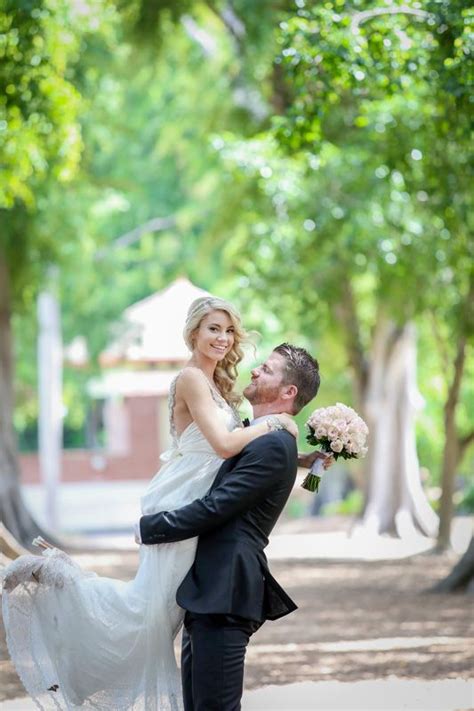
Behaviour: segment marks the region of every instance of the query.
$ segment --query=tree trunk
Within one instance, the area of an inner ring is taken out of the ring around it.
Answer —
[[[455,419],[466,355],[466,336],[461,336],[458,343],[457,352],[454,365],[454,373],[453,380],[449,388],[448,396],[444,410],[445,438],[442,466],[441,484],[442,490],[440,506],[440,523],[437,547],[440,551],[450,546],[450,535],[453,512],[453,498],[456,467],[460,460],[461,451]]]
[[[0,249],[0,521],[15,539],[24,545],[30,548],[32,539],[38,535],[46,535],[35,522],[29,513],[22,499],[19,482],[19,471],[17,453],[13,425],[13,368],[11,320],[11,307],[9,277],[5,256]]]
[[[349,364],[353,372],[354,396],[357,409],[363,417],[366,403],[366,396],[368,384],[369,366],[362,342],[355,298],[350,282],[346,279],[342,279],[342,297],[340,302],[336,307],[336,315],[343,323]]]
[[[350,282],[341,276],[341,301],[336,304],[335,311],[336,318],[343,324],[348,363],[352,371],[354,407],[364,420],[367,420],[365,411],[369,366],[362,341],[355,297]],[[362,462],[361,465],[353,465],[351,475],[357,486],[366,493],[366,480],[364,476],[364,466]]]
[[[403,537],[420,532],[429,536],[436,536],[438,527],[437,517],[429,504],[422,488],[416,448],[415,425],[415,414],[422,404],[416,381],[416,344],[414,327],[409,324],[399,329],[388,321],[381,319],[376,330],[366,398],[365,411],[370,432],[368,457],[366,461],[367,495],[362,525],[375,533],[391,533]]]
[[[431,590],[433,592],[454,592],[465,591],[474,593],[474,537],[472,537],[468,548],[464,554],[448,575],[448,576],[435,585]]]
[[[27,553],[27,550],[22,546],[17,541],[9,532],[1,522],[0,524],[0,553],[3,558],[10,560],[15,559],[21,555]]]

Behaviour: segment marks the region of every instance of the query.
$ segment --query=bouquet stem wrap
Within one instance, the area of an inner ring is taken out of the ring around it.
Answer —
[[[324,461],[321,459],[316,459],[313,463],[310,469],[301,486],[305,489],[309,491],[318,493],[322,474],[323,470]]]

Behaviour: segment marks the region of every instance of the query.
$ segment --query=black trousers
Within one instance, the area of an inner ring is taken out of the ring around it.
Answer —
[[[182,646],[181,669],[185,711],[239,711],[241,707],[241,700],[243,689],[244,665],[246,649],[251,635],[260,627],[261,623],[235,616],[218,614],[202,615],[187,612],[185,617]]]

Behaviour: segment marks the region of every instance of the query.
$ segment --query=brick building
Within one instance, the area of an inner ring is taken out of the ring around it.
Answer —
[[[119,335],[100,356],[102,375],[90,381],[88,390],[94,405],[94,427],[99,430],[95,442],[103,442],[90,449],[63,450],[61,480],[65,482],[149,479],[159,467],[159,455],[169,445],[168,402],[169,387],[173,378],[190,356],[181,336],[187,311],[194,299],[207,293],[182,276],[163,290],[132,305],[126,309],[120,320],[122,327]],[[40,483],[38,454],[21,454],[20,463],[23,483]]]

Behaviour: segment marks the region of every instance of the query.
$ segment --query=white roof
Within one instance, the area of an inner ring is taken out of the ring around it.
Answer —
[[[164,290],[156,293],[128,307],[123,314],[124,327],[122,333],[101,353],[100,360],[103,366],[112,365],[118,362],[137,363],[182,362],[188,359],[190,355],[182,336],[186,315],[190,305],[197,298],[209,293],[195,286],[186,277],[180,277]]]
[[[87,391],[92,398],[101,399],[117,396],[125,397],[129,396],[167,396],[172,379],[176,376],[179,371],[177,370],[170,371],[154,370],[132,371],[124,370],[109,370],[103,372],[102,376],[91,379],[87,385]]]
[[[86,339],[82,336],[77,336],[68,344],[63,346],[63,355],[64,361],[73,366],[78,367],[82,367],[87,365],[89,361],[89,354]]]

